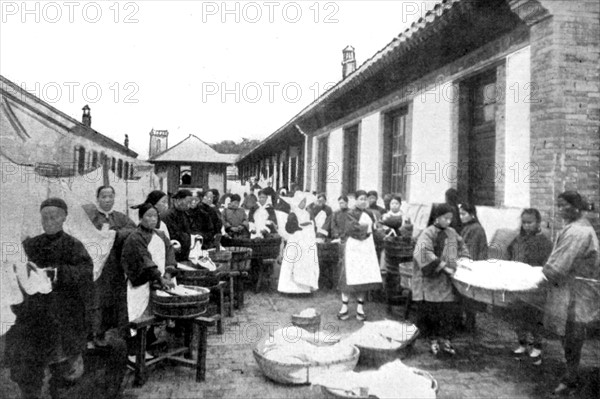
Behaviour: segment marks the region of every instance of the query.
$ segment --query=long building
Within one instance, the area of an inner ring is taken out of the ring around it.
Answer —
[[[343,79],[236,162],[242,178],[257,176],[272,179],[277,187],[295,184],[306,190],[326,192],[331,200],[359,188],[398,193],[410,203],[443,202],[445,190],[456,187],[463,200],[478,205],[540,209],[551,230],[558,221],[554,204],[558,193],[572,188],[586,196],[592,205],[588,216],[598,231],[600,148],[599,126],[600,114],[599,65],[600,45],[600,6],[597,1],[513,0],[448,0],[440,3],[356,69],[353,48],[346,48],[343,53]]]

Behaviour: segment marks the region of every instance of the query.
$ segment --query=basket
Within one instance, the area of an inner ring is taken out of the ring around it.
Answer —
[[[252,249],[251,259],[277,259],[280,253],[281,237],[276,236],[272,237],[251,239],[240,238],[231,240],[231,247],[243,247]]]
[[[200,287],[213,287],[219,283],[219,277],[217,271],[210,271],[206,269],[187,270],[183,269],[178,269],[178,273],[177,278],[178,284],[185,285]]]
[[[357,395],[351,392],[339,389],[335,389],[322,386],[320,387],[325,398],[335,399],[333,398],[348,399],[366,399],[373,398],[373,396],[365,396]],[[423,370],[415,368],[410,368],[415,374],[420,375],[430,380],[431,380],[431,387],[437,395],[439,391],[439,385],[436,379],[429,373]]]
[[[310,380],[311,374],[327,371],[328,372],[341,372],[354,370],[358,361],[360,353],[359,349],[352,345],[353,353],[349,357],[330,362],[307,362],[303,364],[290,364],[269,359],[262,355],[258,347],[254,348],[253,353],[255,360],[266,377],[276,382],[284,384],[310,384]]]
[[[409,340],[399,343],[401,344],[396,348],[388,349],[367,347],[354,343],[354,345],[358,347],[360,351],[360,356],[359,363],[364,366],[373,367],[377,368],[386,363],[401,358],[406,348],[412,346],[420,333],[418,328]]]
[[[231,268],[232,252],[226,250],[217,251],[213,249],[208,251],[209,257],[217,267],[217,271],[229,271]]]
[[[403,262],[407,262],[412,260],[415,246],[414,242],[409,238],[398,236],[393,237],[386,237],[383,242],[383,247],[385,251],[385,258],[387,265],[396,265]]]
[[[291,315],[291,321],[293,325],[301,328],[306,330],[310,332],[316,332],[320,329],[321,321],[321,315],[318,311],[315,316],[311,317],[303,317],[299,315]]]
[[[466,297],[476,301],[499,307],[510,307],[515,305],[520,302],[535,303],[543,303],[545,294],[544,290],[537,289],[522,291],[516,291],[496,290],[474,286],[453,278],[452,280],[459,293]]]
[[[248,271],[251,266],[251,260],[253,251],[251,248],[243,247],[226,247],[227,251],[231,252],[232,255],[231,260],[231,271]]]
[[[413,267],[413,262],[412,260],[408,262],[404,262],[399,264],[400,286],[407,289],[412,289]]]
[[[209,299],[210,291],[206,288],[190,286],[183,286],[186,288],[198,291],[198,295],[180,296],[159,296],[153,290],[151,294],[152,310],[154,315],[165,318],[176,319],[186,319],[198,317],[206,312]]]

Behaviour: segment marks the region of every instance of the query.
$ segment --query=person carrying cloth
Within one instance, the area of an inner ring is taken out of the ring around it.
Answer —
[[[456,270],[458,258],[470,256],[462,238],[453,228],[449,227],[453,217],[453,208],[447,204],[439,204],[433,208],[431,216],[432,222],[419,236],[413,254],[413,278],[412,282],[413,300],[417,303],[419,311],[419,319],[416,324],[430,340],[430,350],[436,356],[440,351],[452,355],[456,353],[451,341],[454,331],[452,318],[456,313],[455,305],[457,300],[451,277]]]
[[[566,364],[566,370],[553,394],[562,395],[572,393],[578,385],[578,371],[582,349],[586,336],[587,324],[600,319],[600,277],[599,242],[593,227],[582,214],[589,206],[577,191],[565,191],[558,196],[557,205],[560,215],[565,220],[565,225],[556,238],[554,248],[542,271],[548,282],[544,319],[544,325],[548,330],[561,336]]]

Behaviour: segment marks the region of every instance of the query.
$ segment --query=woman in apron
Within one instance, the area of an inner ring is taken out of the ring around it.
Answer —
[[[380,288],[382,282],[380,270],[372,234],[374,222],[372,215],[366,211],[367,205],[367,192],[360,190],[355,193],[356,202],[355,208],[348,212],[351,223],[346,224],[349,226],[342,239],[343,247],[343,256],[339,287],[341,292],[342,306],[337,316],[341,320],[347,320],[349,316],[348,306],[350,294],[355,294],[357,301],[356,318],[360,321],[366,320],[366,315],[363,309],[365,294],[368,290]]]
[[[138,206],[140,223],[137,229],[129,235],[124,244],[122,255],[122,265],[127,277],[127,305],[129,321],[134,320],[145,314],[149,306],[151,288],[168,289],[175,287],[173,279],[176,273],[176,262],[173,248],[169,240],[163,232],[156,229],[158,218],[158,210],[148,202]]]
[[[298,206],[292,206],[293,211],[288,217],[285,229],[290,234],[285,248],[281,265],[278,287],[279,292],[295,294],[300,293],[309,293],[318,289],[319,267],[317,256],[316,238],[315,234],[314,225],[310,218],[309,212],[305,210],[306,203],[306,199],[303,199]]]

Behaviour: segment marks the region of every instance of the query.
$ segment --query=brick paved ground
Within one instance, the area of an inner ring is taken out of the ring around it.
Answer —
[[[287,296],[272,292],[268,294],[247,294],[245,309],[236,312],[235,317],[226,319],[225,335],[220,336],[211,331],[207,357],[207,377],[205,383],[195,383],[195,370],[177,366],[159,364],[152,370],[148,382],[142,387],[134,389],[132,375],[128,374],[125,398],[318,398],[322,397],[320,390],[309,386],[284,386],[271,382],[264,377],[253,358],[252,349],[259,340],[267,336],[270,326],[283,326],[289,323],[290,315],[307,307],[318,308],[323,314],[322,327],[328,331],[343,335],[358,329],[363,324],[353,319],[343,322],[338,321],[335,316],[339,308],[339,298],[334,292],[320,292],[307,296]],[[546,398],[550,390],[557,384],[557,379],[563,370],[561,349],[558,340],[547,340],[545,344],[544,363],[541,367],[519,362],[507,354],[515,343],[511,326],[500,318],[487,314],[478,314],[478,333],[474,336],[466,334],[459,335],[455,341],[458,353],[454,358],[434,358],[428,351],[428,344],[422,340],[418,341],[403,360],[407,364],[430,372],[438,381],[440,388],[438,398]],[[600,362],[600,342],[596,339],[586,341],[582,366],[586,382],[576,397],[598,398],[598,366]],[[370,320],[382,319],[387,316],[385,305],[371,301],[365,307]],[[17,392],[14,385],[8,381],[6,370],[2,370],[0,377],[2,397],[14,397]],[[399,312],[395,312],[395,318],[399,318]]]

